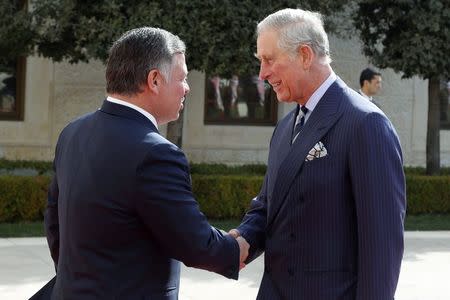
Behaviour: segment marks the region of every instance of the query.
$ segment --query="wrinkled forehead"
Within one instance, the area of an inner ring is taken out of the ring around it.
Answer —
[[[273,52],[279,51],[281,50],[278,45],[279,35],[275,30],[265,30],[261,32],[260,33],[257,38],[257,50],[256,57],[260,58],[265,55],[269,55],[273,54]]]

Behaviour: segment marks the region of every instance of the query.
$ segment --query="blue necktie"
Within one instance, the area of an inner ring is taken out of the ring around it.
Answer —
[[[298,114],[300,117],[300,121],[295,125],[293,135],[292,142],[294,142],[298,133],[299,133],[304,124],[305,120],[305,117],[308,111],[309,110],[305,107],[307,106],[301,106],[299,110],[298,109]]]

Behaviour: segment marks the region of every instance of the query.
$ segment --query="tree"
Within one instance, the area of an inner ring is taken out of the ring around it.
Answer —
[[[25,8],[21,3],[21,1],[0,1],[0,54],[0,71],[8,66],[12,60],[15,60],[19,56],[29,54],[33,49],[35,33],[33,31],[31,21],[31,15],[27,12]]]
[[[416,75],[429,81],[428,92],[429,102],[427,132],[426,154],[427,174],[431,175],[438,174],[440,169],[439,112],[439,82],[441,78],[450,79],[450,6],[447,0],[410,0],[388,1],[361,0],[354,16],[354,23],[359,32],[360,37],[363,42],[363,48],[364,54],[371,58],[373,63],[382,68],[390,68],[402,73],[402,78],[409,78]]]
[[[92,59],[106,60],[109,47],[122,33],[129,29],[142,26],[162,27],[178,35],[187,44],[187,62],[189,68],[224,76],[256,73],[258,67],[257,60],[252,58],[255,51],[255,29],[257,22],[272,12],[285,7],[300,7],[304,9],[317,10],[325,14],[334,12],[342,8],[349,0],[305,0],[301,1],[287,0],[276,1],[266,0],[257,1],[251,0],[156,0],[107,0],[93,1],[71,0],[34,0],[32,4],[32,16],[19,16],[16,8],[17,19],[32,19],[32,39],[24,39],[29,54],[35,52],[40,55],[51,58],[55,61],[67,60],[72,63],[87,62]],[[179,130],[170,123],[168,136],[180,144]],[[3,36],[7,31],[0,31],[0,50],[4,45]],[[17,53],[12,45],[7,51],[12,55]],[[0,10],[0,20],[3,16],[6,10]],[[332,29],[331,23],[327,22],[328,27]]]

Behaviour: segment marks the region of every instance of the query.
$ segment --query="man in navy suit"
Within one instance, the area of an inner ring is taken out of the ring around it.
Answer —
[[[164,30],[146,27],[129,31],[112,45],[106,69],[107,98],[100,109],[77,119],[64,128],[57,143],[54,165],[55,174],[49,190],[48,204],[45,216],[45,225],[49,248],[57,270],[56,280],[53,290],[52,299],[178,299],[180,272],[180,261],[189,266],[216,272],[226,277],[237,279],[241,261],[245,260],[248,253],[248,245],[243,238],[236,239],[210,226],[194,198],[192,192],[188,163],[182,151],[159,134],[158,126],[178,118],[184,99],[189,90],[185,60],[185,45],[178,37]]]
[[[298,9],[285,9],[272,14],[257,25],[257,56],[261,63],[259,77],[271,83],[279,101],[297,104],[295,109],[278,123],[271,138],[267,172],[259,195],[252,200],[251,207],[238,228],[229,232],[235,236],[243,236],[250,244],[249,262],[264,252],[265,268],[257,299],[354,300],[382,300],[393,299],[398,279],[403,252],[403,225],[405,213],[405,184],[400,143],[393,126],[381,110],[351,89],[330,68],[329,43],[319,14]]]

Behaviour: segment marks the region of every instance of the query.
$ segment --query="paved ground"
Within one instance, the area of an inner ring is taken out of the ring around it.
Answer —
[[[405,253],[396,298],[398,300],[450,300],[450,231],[445,232],[406,232]],[[27,299],[53,276],[53,268],[45,240],[41,238],[15,238],[13,239],[0,239],[0,300],[6,300]],[[181,283],[180,300],[204,300],[208,299],[225,300],[238,300],[255,299],[262,274],[263,262],[260,258],[245,268],[241,273],[239,281],[228,280],[213,273],[183,267]]]

